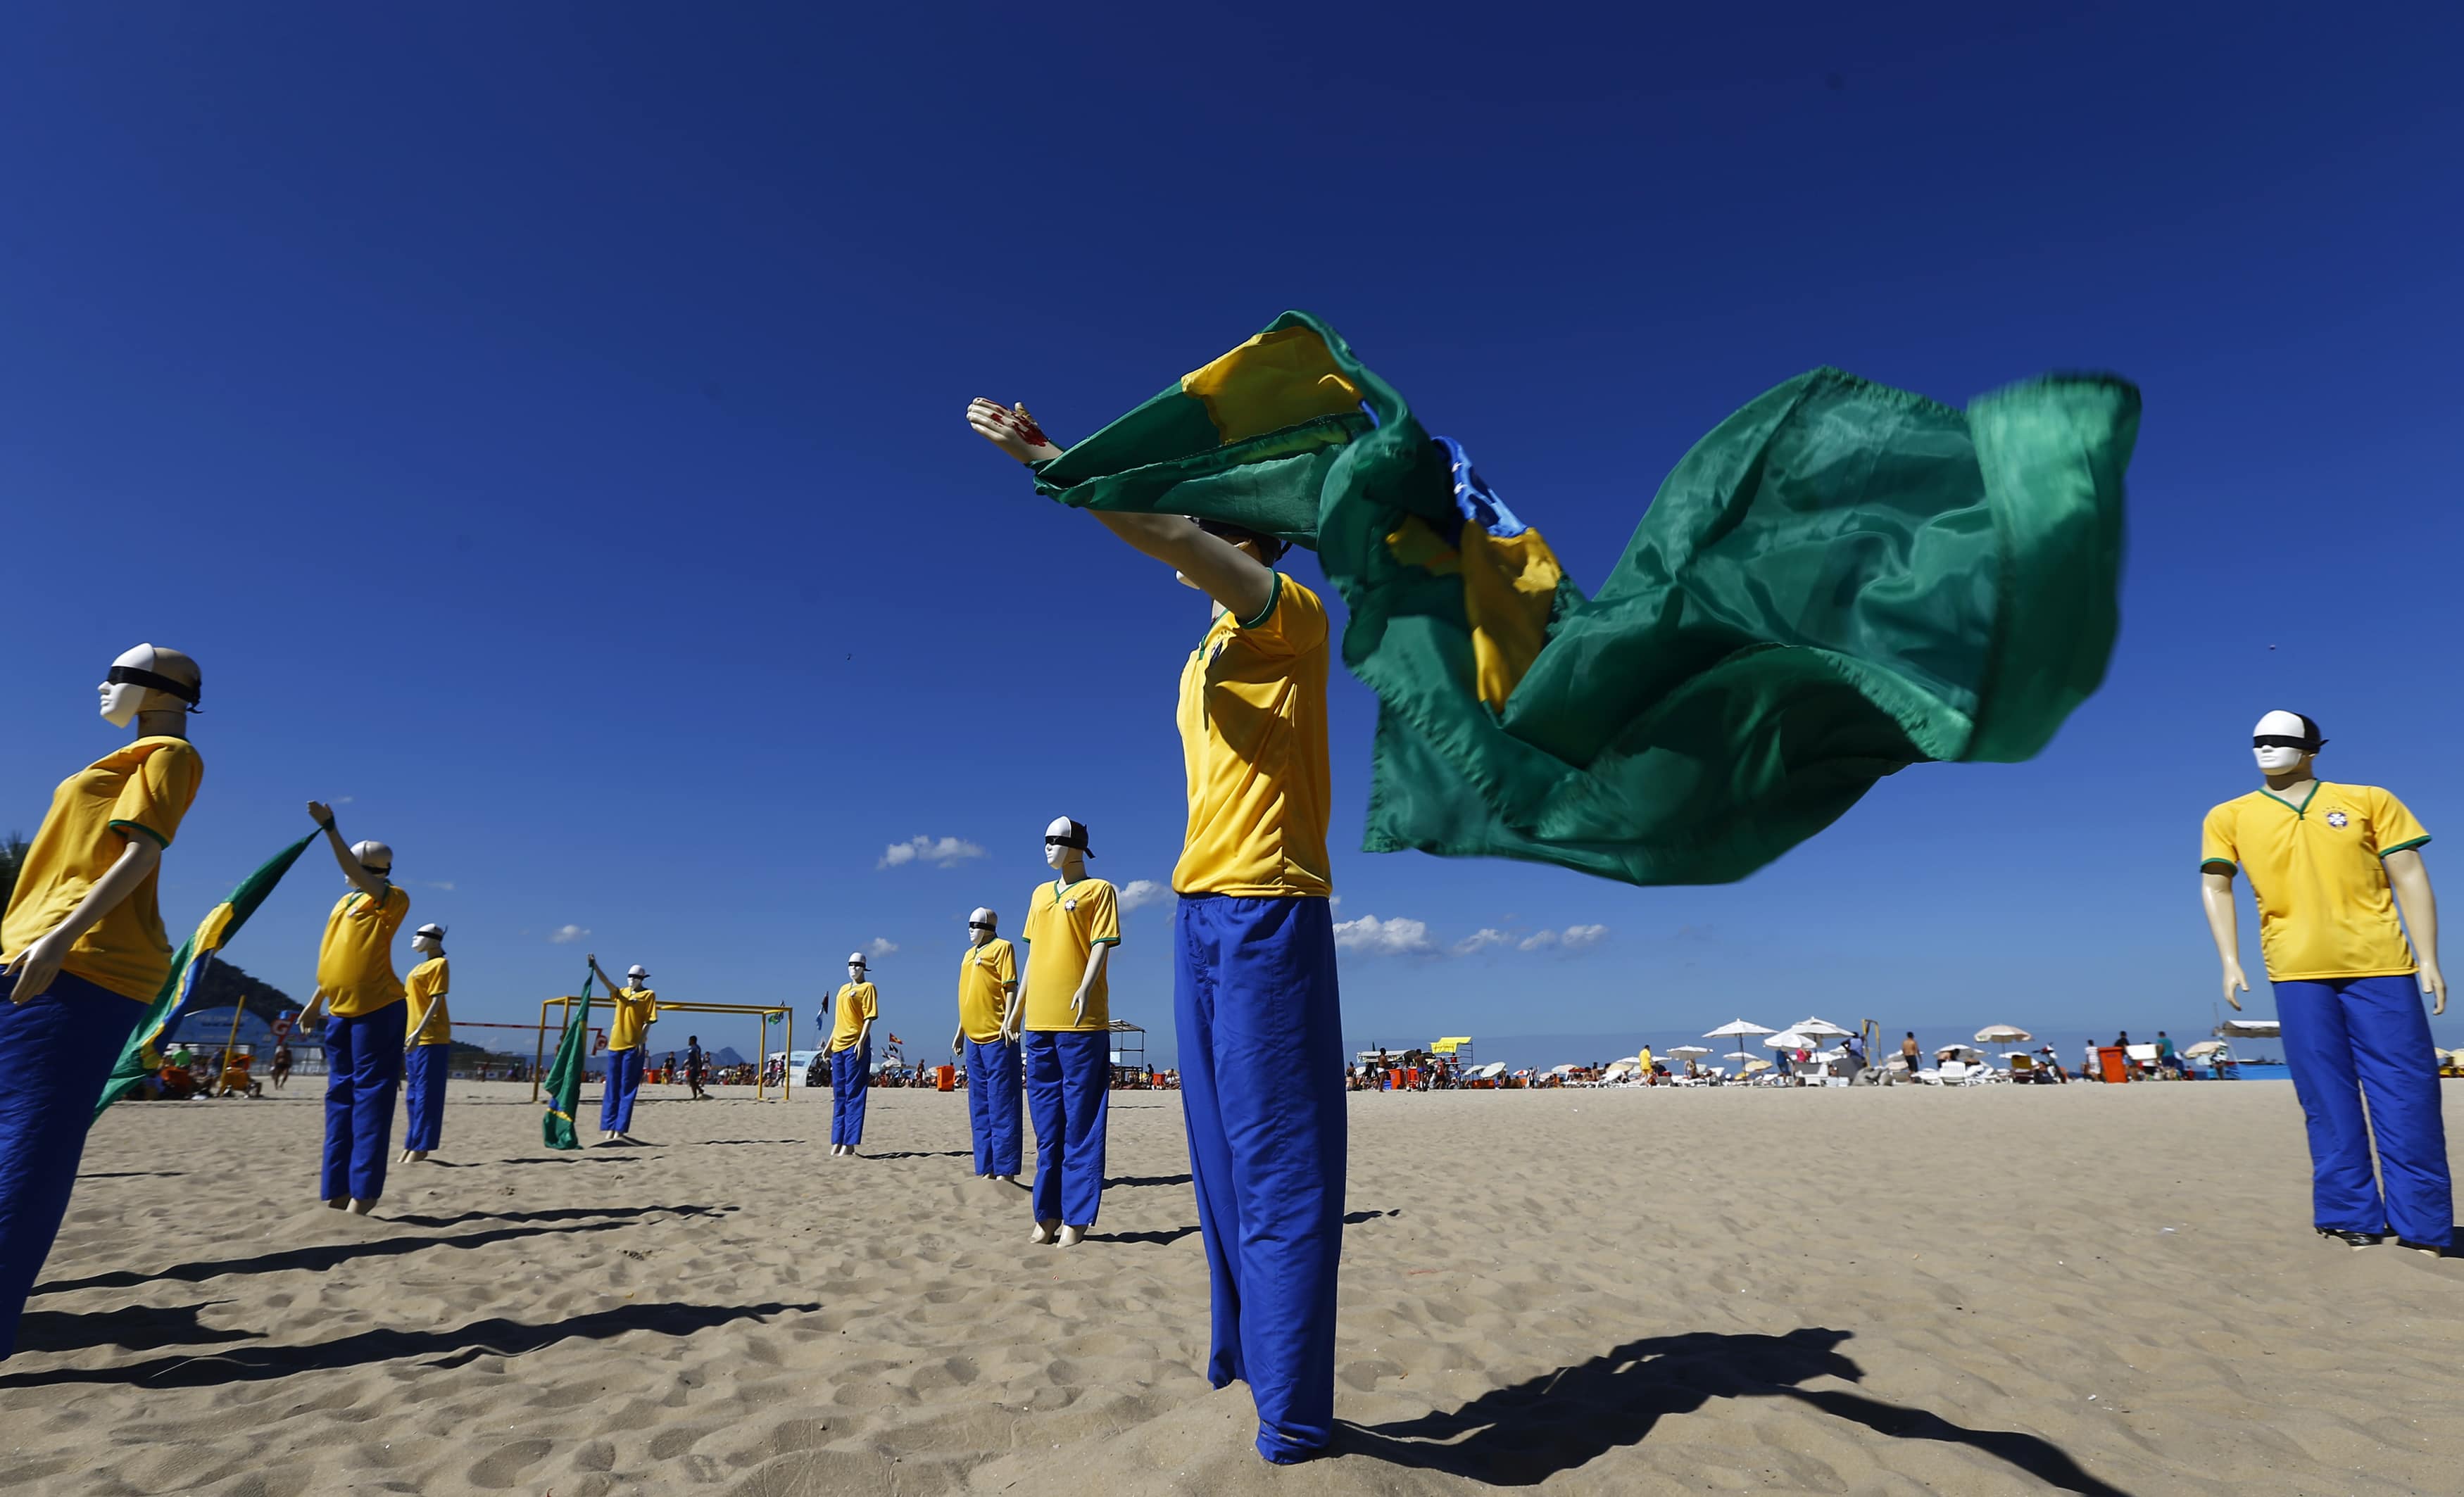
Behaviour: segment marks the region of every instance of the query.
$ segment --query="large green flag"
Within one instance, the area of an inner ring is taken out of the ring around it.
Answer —
[[[549,1099],[543,1121],[543,1142],[547,1147],[560,1150],[580,1149],[574,1121],[588,1057],[590,997],[595,975],[586,976],[578,1002],[570,1005],[560,1044],[545,1084]]]
[[[2049,377],[1983,396],[1964,411],[1826,367],[1787,381],[1737,411],[1695,446],[1667,476],[1596,596],[1579,590],[1542,539],[1483,481],[1459,443],[1430,437],[1400,397],[1313,316],[1293,312],[1037,470],[1038,490],[1069,505],[1221,518],[1311,546],[1350,608],[1343,659],[1380,699],[1365,848],[1540,860],[1640,884],[1725,882],[1745,876],[1837,819],[1879,779],[1917,761],[2029,759],[2101,681],[2117,631],[2124,473],[2138,431],[2139,392],[2112,376]]]
[[[212,958],[239,930],[319,833],[314,831],[278,852],[241,881],[227,898],[210,910],[173,958],[171,971],[117,1060],[98,1100],[95,1116],[134,1090],[154,1068],[143,1061],[147,1050],[171,1032],[190,1007]]]

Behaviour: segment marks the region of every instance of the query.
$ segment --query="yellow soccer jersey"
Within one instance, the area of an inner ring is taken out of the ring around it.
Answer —
[[[331,912],[319,956],[318,985],[325,995],[328,1011],[339,1018],[370,1014],[405,999],[407,993],[392,965],[391,941],[411,908],[407,893],[398,887],[387,885],[383,899],[372,899],[356,889],[345,894]]]
[[[612,992],[609,996],[614,1007],[607,1047],[612,1052],[640,1048],[646,1044],[648,1025],[657,1018],[655,990],[628,987]]]
[[[450,969],[447,958],[439,956],[419,962],[406,979],[407,1046],[450,1044],[451,1037],[450,1015],[447,1001],[450,984]]]
[[[2202,868],[2229,871],[2237,864],[2249,878],[2260,915],[2260,942],[2268,975],[2275,980],[2328,980],[2415,972],[2417,963],[2401,926],[2383,861],[2388,854],[2424,845],[2431,838],[2403,804],[2384,788],[2316,782],[2299,804],[2261,790],[2213,807],[2202,826]]]
[[[960,1025],[966,1037],[981,1044],[999,1040],[1010,992],[1015,988],[1017,972],[1014,948],[1008,940],[996,937],[964,952],[959,972],[958,1005]]]
[[[836,1019],[827,1050],[834,1053],[856,1045],[867,1022],[877,1018],[879,1003],[877,989],[873,982],[843,983],[836,995]]]
[[[182,737],[151,737],[137,739],[61,782],[25,858],[0,927],[0,954],[11,959],[58,926],[120,859],[130,836],[143,836],[167,848],[193,801],[202,778],[202,758],[193,746]],[[166,937],[158,910],[159,869],[72,944],[60,970],[141,1002],[152,1003],[169,974],[173,948]]]
[[[1183,670],[1177,713],[1187,777],[1188,820],[1183,851],[1172,878],[1178,892],[1261,897],[1328,895],[1331,889],[1327,841],[1331,805],[1326,697],[1329,668],[1329,623],[1323,604],[1310,590],[1277,572],[1270,601],[1258,618],[1243,621],[1221,613]]]
[[[1083,1015],[1072,1015],[1071,1002],[1096,945],[1116,945],[1120,939],[1116,893],[1110,882],[1092,878],[1064,886],[1059,879],[1037,886],[1022,934],[1029,945],[1023,1029],[1047,1032],[1109,1030],[1109,967],[1090,983]]]

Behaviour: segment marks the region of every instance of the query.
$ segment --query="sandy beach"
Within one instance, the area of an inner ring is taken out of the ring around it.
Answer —
[[[1340,1454],[1287,1470],[1256,1460],[1246,1394],[1204,1384],[1205,1275],[1175,1095],[1115,1093],[1104,1219],[1079,1248],[1032,1247],[1019,1193],[969,1178],[962,1096],[877,1091],[864,1159],[828,1159],[826,1096],[686,1103],[647,1088],[637,1147],[547,1154],[526,1087],[456,1084],[439,1164],[398,1169],[376,1217],[351,1220],[312,1200],[320,1083],[308,1077],[277,1100],[116,1107],[96,1127],[68,1222],[0,1379],[8,1485],[26,1493],[1461,1493],[1497,1486],[1563,1491],[2431,1493],[2464,1490],[2464,1407],[2453,1381],[2464,1318],[2464,1262],[2327,1244],[2311,1236],[2300,1119],[2284,1083],[1863,1090],[1644,1090],[1354,1096],[1339,1364]]]

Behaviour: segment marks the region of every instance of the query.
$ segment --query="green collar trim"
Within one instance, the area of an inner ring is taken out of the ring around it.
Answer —
[[[2301,804],[2298,805],[2272,791],[2262,788],[2260,794],[2295,811],[2298,819],[2305,817],[2306,807],[2315,798],[2322,782],[2314,780],[2311,783],[2310,791]]]

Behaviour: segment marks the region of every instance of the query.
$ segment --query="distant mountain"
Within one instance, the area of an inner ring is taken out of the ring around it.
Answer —
[[[304,1006],[278,988],[247,974],[244,970],[217,956],[208,966],[192,1006],[199,1008],[222,1008],[226,1026],[229,1022],[229,1009],[236,1005],[270,1024],[287,1012],[296,1013]]]
[[[711,1063],[715,1066],[726,1067],[739,1066],[749,1064],[740,1053],[731,1046],[722,1046],[709,1052]]]

